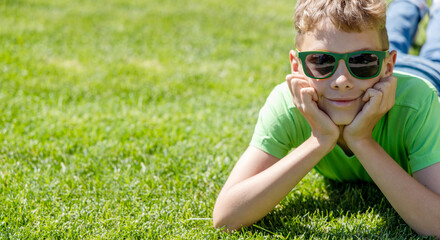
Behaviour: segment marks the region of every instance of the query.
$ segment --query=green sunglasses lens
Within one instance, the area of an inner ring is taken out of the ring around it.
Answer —
[[[350,72],[354,77],[362,79],[367,79],[375,77],[378,75],[380,70],[382,61],[381,52],[373,52],[365,51],[363,52],[357,52],[350,54],[340,54],[321,52],[299,52],[299,57],[302,59],[304,70],[307,76],[317,79],[322,79],[330,77],[336,69],[339,60],[348,57],[346,61]]]
[[[328,54],[317,53],[315,54],[310,54],[306,56],[305,61],[305,70],[308,76],[315,78],[326,78],[330,76],[333,72],[335,68],[336,64],[336,59],[332,56]]]
[[[380,62],[381,62],[378,56],[374,54],[368,53],[365,53],[356,55],[350,57],[348,61],[350,70],[355,77],[362,78],[371,78],[375,76],[376,76],[380,69]]]

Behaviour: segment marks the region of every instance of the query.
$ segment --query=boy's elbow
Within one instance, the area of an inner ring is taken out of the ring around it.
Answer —
[[[221,220],[216,213],[215,209],[214,208],[213,217],[213,224],[214,228],[218,229],[222,227],[222,223]]]
[[[228,229],[226,224],[224,223],[225,222],[217,218],[213,217],[213,224],[214,228],[218,229],[222,229],[222,230],[230,232],[228,231],[230,230],[226,230]]]
[[[419,224],[418,226],[410,226],[416,233],[422,236],[427,236],[431,237],[435,235],[436,239],[440,239],[440,216],[436,216],[435,220],[432,220],[432,219],[427,223],[423,224]]]
[[[440,229],[436,229],[432,231],[426,230],[419,230],[413,229],[416,233],[422,236],[426,237],[430,237],[434,236],[437,238],[435,239],[440,239]]]
[[[213,222],[214,228],[223,230],[224,231],[230,233],[241,228],[241,226],[238,226],[233,224],[229,224],[226,222],[214,219],[213,218]]]
[[[221,214],[217,212],[214,209],[213,218],[213,224],[214,228],[221,229],[226,232],[231,232],[239,229],[243,226],[235,223],[229,220],[228,220],[227,216],[224,216],[224,214]]]
[[[437,238],[435,239],[440,239],[440,223],[439,221],[439,225],[436,226],[431,229],[414,229],[419,235],[423,236],[427,236],[431,237],[434,236]]]
[[[214,228],[219,229],[221,229],[228,232],[230,232],[233,230],[229,230],[227,222],[224,216],[218,216],[221,214],[218,214],[214,209],[213,218],[213,224]]]

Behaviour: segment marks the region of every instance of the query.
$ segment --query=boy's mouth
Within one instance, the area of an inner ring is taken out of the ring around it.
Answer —
[[[331,104],[337,107],[346,107],[350,106],[357,101],[360,97],[355,97],[357,98],[326,98]]]

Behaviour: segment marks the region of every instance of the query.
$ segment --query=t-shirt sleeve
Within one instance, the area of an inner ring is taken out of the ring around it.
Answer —
[[[281,84],[274,89],[269,96],[265,104],[260,111],[258,119],[250,145],[255,147],[280,159],[287,155],[289,151],[297,145],[297,142],[301,140],[303,133],[308,131],[307,126],[303,127],[302,131],[298,132],[298,128],[301,123],[301,119],[297,119],[296,115],[300,114],[299,112],[290,101],[292,101],[287,85],[284,86]]]
[[[413,123],[407,137],[409,149],[408,148],[409,162],[412,172],[420,170],[438,162],[440,162],[440,99],[434,90],[432,94],[428,95],[424,105],[413,118]]]
[[[278,115],[268,106],[264,106],[260,111],[258,119],[252,139],[250,145],[254,146],[265,152],[270,154],[280,159],[287,155],[288,151],[291,149],[291,145],[289,144],[287,131],[283,130],[283,125],[282,127],[280,119],[286,116]]]

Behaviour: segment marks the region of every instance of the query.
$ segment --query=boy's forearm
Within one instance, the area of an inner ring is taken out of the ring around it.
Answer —
[[[226,226],[226,230],[234,230],[244,226],[248,226],[257,221],[269,213],[296,185],[332,148],[330,145],[326,146],[315,139],[310,138],[288,155],[273,165],[262,172],[235,185],[221,192],[217,201],[214,211],[214,224],[218,227],[222,227]]]
[[[407,224],[420,234],[440,236],[440,197],[413,178],[394,161],[377,142],[371,139],[365,141],[348,144],[350,148],[357,157],[375,183],[381,190],[393,207]]]

